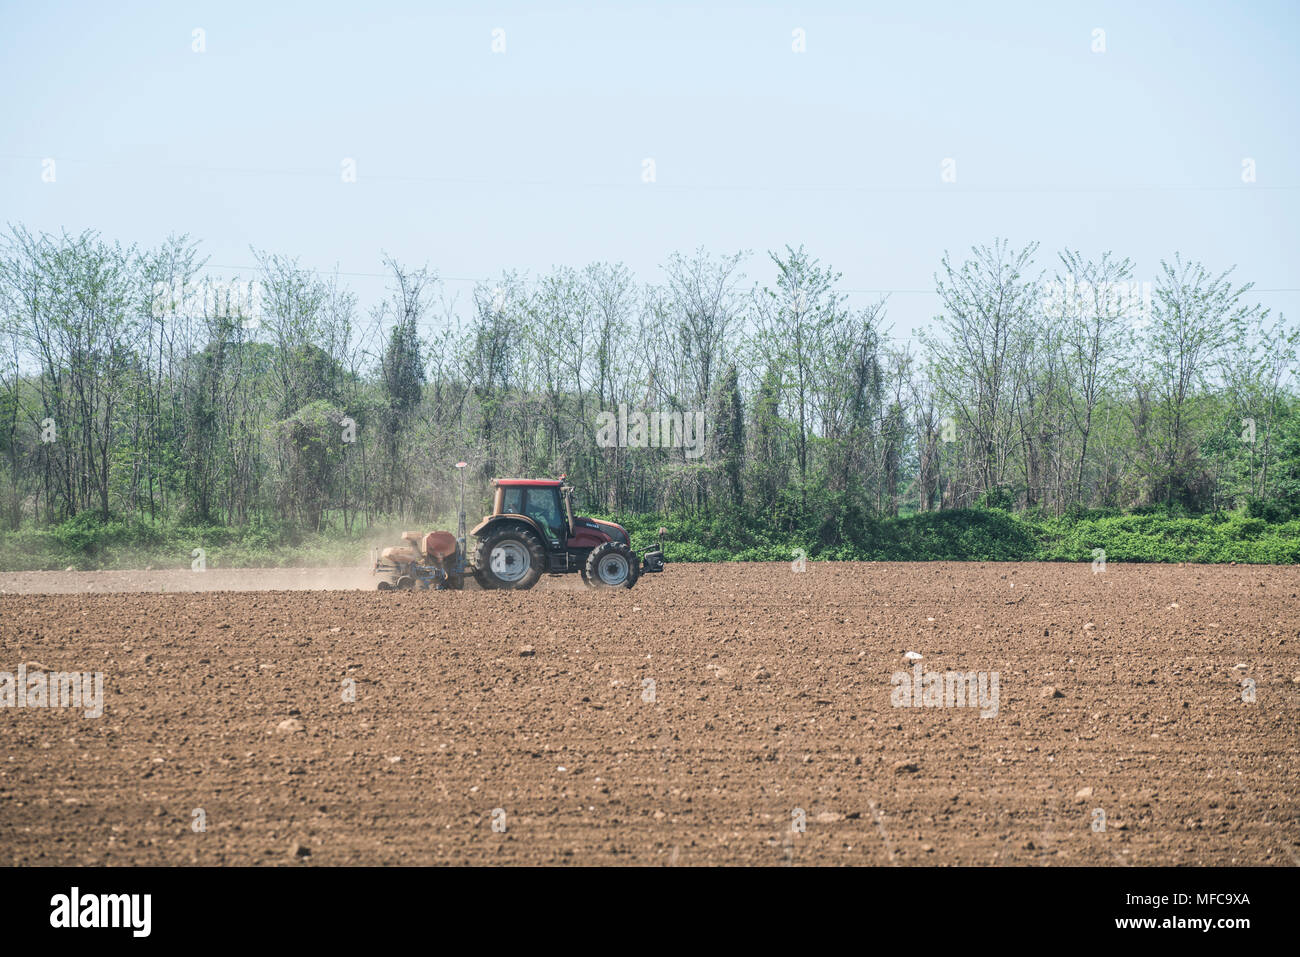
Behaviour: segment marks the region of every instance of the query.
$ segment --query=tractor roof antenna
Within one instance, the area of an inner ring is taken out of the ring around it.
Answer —
[[[455,464],[460,474],[460,505],[457,536],[463,554],[466,538],[466,520],[464,498],[464,471],[467,466],[466,461],[461,461]]]

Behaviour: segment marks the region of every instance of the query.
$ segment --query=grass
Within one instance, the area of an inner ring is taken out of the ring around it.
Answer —
[[[643,550],[654,543],[659,526],[667,527],[667,556],[670,561],[793,561],[802,554],[809,560],[931,561],[942,560],[1092,562],[1102,549],[1109,562],[1300,563],[1300,518],[1273,522],[1241,511],[1191,517],[1153,510],[1137,514],[1095,512],[1069,517],[1042,517],[993,509],[965,509],[878,520],[829,512],[797,522],[783,516],[784,523],[758,516],[616,516],[630,530],[635,549]],[[76,569],[189,568],[200,548],[208,568],[343,566],[365,562],[372,544],[396,544],[402,525],[396,522],[352,532],[303,533],[283,526],[255,523],[241,529],[204,525],[130,523],[86,513],[53,527],[25,526],[15,531],[0,532],[0,571]]]
[[[827,537],[823,529],[811,528],[780,534],[762,523],[655,516],[625,516],[620,519],[631,531],[634,543],[645,547],[661,524],[668,529],[668,559],[680,561],[792,561],[801,549],[809,560],[928,561],[1093,561],[1103,549],[1106,561],[1289,564],[1300,563],[1300,519],[1273,523],[1238,512],[1180,518],[1162,513],[1091,515],[1068,518],[1040,518],[993,509],[963,509],[857,523],[844,534]]]
[[[78,570],[164,568],[187,569],[201,557],[207,568],[347,566],[366,560],[371,546],[379,541],[393,545],[400,533],[373,529],[348,535],[341,532],[314,534],[257,525],[241,529],[195,525],[153,525],[103,520],[83,515],[48,529],[26,526],[16,531],[0,532],[0,571],[59,570],[72,566]]]

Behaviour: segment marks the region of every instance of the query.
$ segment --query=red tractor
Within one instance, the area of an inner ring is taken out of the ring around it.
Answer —
[[[378,584],[380,589],[423,587],[461,588],[468,573],[485,589],[530,589],[545,574],[579,573],[585,584],[593,588],[631,588],[644,572],[662,572],[665,564],[662,547],[664,530],[660,528],[660,544],[639,558],[632,549],[628,532],[619,524],[573,515],[573,488],[551,479],[495,479],[492,512],[470,532],[478,540],[471,563],[466,545],[463,491],[459,534],[456,538],[445,532],[403,534],[404,545],[385,549],[375,564],[375,572],[386,571],[389,577]]]

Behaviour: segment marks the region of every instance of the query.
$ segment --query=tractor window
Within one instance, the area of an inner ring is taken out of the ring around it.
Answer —
[[[505,513],[516,514],[526,514],[523,506],[524,488],[516,486],[517,487],[508,487],[504,490],[502,511]]]
[[[529,488],[527,492],[527,509],[524,513],[538,522],[553,541],[561,541],[565,533],[565,522],[559,506],[558,496],[554,488]]]

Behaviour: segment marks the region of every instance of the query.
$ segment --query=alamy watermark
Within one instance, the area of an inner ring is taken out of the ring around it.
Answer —
[[[1068,276],[1062,281],[1052,280],[1045,283],[1042,289],[1041,306],[1045,316],[1059,318],[1072,315],[1088,314],[1096,310],[1108,315],[1149,322],[1152,316],[1152,283],[1144,281],[1119,281],[1095,283],[1085,281],[1079,282]]]
[[[50,898],[51,911],[49,922],[52,928],[128,928],[136,938],[148,937],[151,932],[151,894],[138,894],[81,893],[79,886],[72,886],[68,894],[56,894]]]
[[[999,707],[999,672],[923,671],[920,662],[913,665],[912,672],[898,671],[891,676],[891,702],[894,707],[962,707],[979,708],[981,718],[997,717]]]
[[[0,707],[15,708],[82,708],[86,718],[99,718],[103,712],[103,673],[59,672],[39,668],[29,673],[27,662],[18,666],[17,673],[0,672]]]
[[[151,314],[154,318],[199,317],[222,317],[239,318],[244,329],[257,329],[260,325],[262,313],[262,286],[256,279],[246,282],[203,279],[192,282],[155,282],[152,291]]]
[[[682,448],[688,458],[698,458],[703,454],[705,438],[705,417],[702,408],[684,412],[656,410],[632,410],[630,415],[627,403],[620,403],[617,412],[606,410],[599,412],[596,419],[596,444],[602,448],[618,447],[635,448]]]

